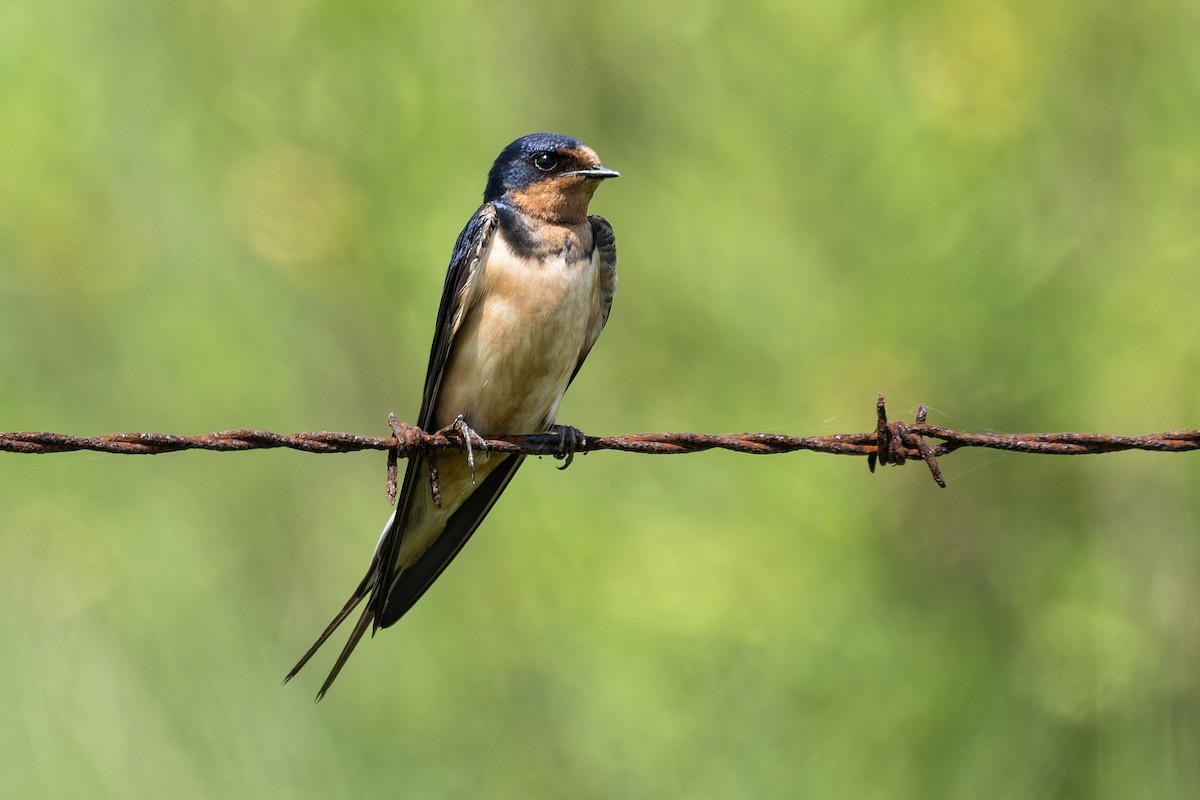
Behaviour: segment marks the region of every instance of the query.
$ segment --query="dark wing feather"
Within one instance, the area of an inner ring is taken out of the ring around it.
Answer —
[[[376,616],[377,627],[386,628],[398,621],[420,598],[462,548],[504,490],[524,460],[523,456],[505,456],[505,461],[494,468],[447,521],[445,528],[425,553],[415,562],[397,573],[386,595],[380,590],[372,599],[373,604],[383,596],[382,610]]]
[[[590,323],[589,330],[568,384],[574,380],[587,356],[597,340],[609,317],[617,282],[617,256],[614,231],[606,219],[598,215],[592,215],[588,217],[593,233],[593,245],[600,258],[600,273],[601,301]]]
[[[489,203],[482,206],[467,223],[456,242],[443,288],[427,372],[421,408],[418,418],[418,426],[424,430],[431,425],[438,399],[441,382],[451,347],[451,342],[465,311],[463,293],[496,229],[497,215],[495,207]]]
[[[460,234],[454,248],[443,289],[427,371],[418,425],[423,430],[431,432],[443,377],[453,338],[470,301],[464,295],[470,288],[470,280],[496,229],[497,216],[493,205],[485,204],[476,212]],[[401,542],[403,527],[414,493],[425,486],[429,468],[427,458],[420,457],[408,459],[395,514],[377,549],[378,566],[383,571],[374,587],[370,603],[376,629],[382,625],[383,612],[396,577],[396,559]]]
[[[329,637],[367,596],[371,598],[318,695],[318,700],[325,694],[357,644],[368,624],[374,621],[378,627],[391,594],[397,590],[395,561],[409,504],[428,470],[426,458],[412,458],[408,461],[396,511],[373,555],[366,574],[344,606],[285,678],[285,683],[297,674]],[[496,228],[496,212],[492,204],[485,204],[469,220],[456,241],[444,284],[427,371],[418,425],[423,431],[432,426],[441,383],[454,334],[461,320],[470,279]],[[409,569],[418,577],[419,589],[406,591],[412,597],[402,609],[407,610],[437,576],[465,541],[515,472],[521,459],[514,458],[511,465],[498,466],[484,482],[485,486],[500,474],[504,476],[473,525],[458,537],[457,545],[439,542]],[[436,549],[452,548],[434,569],[423,566]],[[474,496],[452,517],[448,530],[469,506],[476,505]]]

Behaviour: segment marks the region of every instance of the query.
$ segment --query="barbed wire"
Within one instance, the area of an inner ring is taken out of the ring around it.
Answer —
[[[223,452],[283,448],[313,453],[344,453],[371,450],[388,451],[388,500],[395,499],[396,459],[425,454],[436,464],[436,451],[481,449],[492,452],[554,457],[565,460],[564,469],[577,453],[607,450],[651,454],[684,454],[716,449],[759,455],[807,451],[866,457],[872,473],[876,464],[901,465],[912,459],[923,461],[940,487],[946,487],[937,459],[962,448],[985,448],[1037,454],[1068,455],[1100,454],[1131,450],[1177,452],[1200,450],[1200,429],[1181,430],[1135,436],[1089,433],[969,433],[926,423],[927,407],[920,405],[914,424],[888,420],[883,394],[877,398],[877,427],[871,432],[798,437],[774,433],[707,434],[670,432],[594,437],[566,427],[554,433],[527,435],[479,435],[459,423],[432,433],[398,422],[394,414],[388,415],[394,436],[372,437],[339,432],[306,432],[283,434],[251,429],[238,429],[196,436],[150,433],[119,433],[93,437],[81,437],[49,432],[0,432],[0,451],[35,454],[87,451],[120,454],[149,455],[195,450]],[[430,477],[437,496],[436,465]]]

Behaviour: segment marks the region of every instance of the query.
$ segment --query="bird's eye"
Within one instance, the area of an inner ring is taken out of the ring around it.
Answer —
[[[547,152],[543,152],[535,155],[533,159],[534,166],[539,170],[545,172],[549,172],[553,170],[557,167],[559,162],[558,158],[555,154]]]

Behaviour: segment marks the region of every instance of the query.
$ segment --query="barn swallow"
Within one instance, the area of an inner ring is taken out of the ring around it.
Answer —
[[[586,212],[599,182],[620,174],[603,166],[593,149],[565,135],[542,133],[521,137],[503,149],[489,171],[482,206],[473,214],[456,241],[445,280],[417,424],[425,432],[463,425],[471,432],[523,434],[554,431],[559,404],[608,319],[617,280],[615,234],[606,219]],[[367,628],[386,628],[397,622],[433,583],[475,531],[522,464],[524,456],[478,453],[470,464],[468,454],[445,450],[437,459],[440,499],[431,494],[428,456],[410,457],[396,507],[379,539],[365,575],[338,614],[285,678],[288,682],[365,599],[366,604],[316,699],[323,698]]]

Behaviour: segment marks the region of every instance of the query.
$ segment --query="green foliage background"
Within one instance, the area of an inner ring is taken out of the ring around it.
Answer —
[[[1195,3],[951,2],[441,2],[17,0],[0,6],[0,430],[204,432],[234,427],[384,433],[387,411],[414,418],[445,262],[499,148],[522,133],[553,129],[583,138],[625,176],[601,188],[592,208],[614,222],[623,261],[614,315],[560,414],[587,432],[774,430],[802,435],[870,429],[877,391],[897,415],[929,402],[932,421],[966,429],[1142,432],[1200,426],[1200,10]],[[260,454],[0,456],[0,795],[7,797],[856,797],[1197,797],[1200,793],[1200,457],[1154,454],[1058,459],[961,452],[945,460],[950,489],[939,491],[920,466],[871,476],[861,461],[814,455],[643,457],[596,453],[558,474],[549,460],[529,464],[461,557],[403,623],[363,645],[325,703],[310,702],[332,652],[284,689],[278,681],[353,588],[385,517],[382,457]]]

